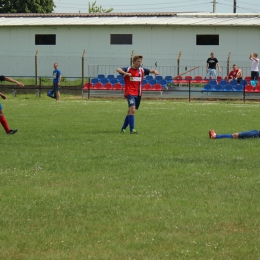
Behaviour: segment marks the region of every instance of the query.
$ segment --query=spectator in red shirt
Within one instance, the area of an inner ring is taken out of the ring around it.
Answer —
[[[228,82],[230,82],[232,80],[236,80],[237,82],[237,84],[238,82],[239,84],[242,79],[242,73],[241,69],[237,68],[237,67],[234,63],[233,66],[233,70],[231,71],[230,72],[228,76]]]

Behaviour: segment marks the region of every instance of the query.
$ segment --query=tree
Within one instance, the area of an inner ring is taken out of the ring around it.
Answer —
[[[54,0],[0,0],[0,13],[51,13],[54,9],[55,5],[53,1]]]
[[[102,6],[96,6],[96,1],[95,1],[92,3],[88,2],[88,12],[91,13],[108,13],[113,11],[113,8],[106,9],[108,10],[102,8]]]

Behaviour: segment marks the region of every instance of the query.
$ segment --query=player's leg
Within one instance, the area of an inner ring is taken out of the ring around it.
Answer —
[[[135,108],[136,104],[136,97],[134,96],[129,95],[127,98],[129,110],[128,118],[129,122],[130,129],[130,133],[136,133],[135,128],[134,130],[135,120],[135,114],[136,106]]]
[[[60,99],[60,94],[59,90],[55,92],[56,96],[56,101],[59,101]]]
[[[215,130],[210,130],[209,133],[209,137],[212,139],[229,138],[236,138],[231,134],[216,134]]]
[[[259,138],[259,131],[257,130],[248,130],[250,131],[241,132],[236,135],[238,136],[234,138],[237,138],[241,139],[250,138]]]
[[[230,134],[215,134],[217,133],[213,130],[210,130],[209,133],[209,137],[212,139],[229,138],[237,139],[254,138],[259,138],[259,131],[257,130],[251,130],[243,132]]]
[[[135,105],[130,107],[129,119],[130,129],[130,134],[137,134],[137,131],[136,131],[134,126],[135,122],[134,117],[135,111],[138,110],[138,109],[140,105],[141,100],[141,96],[138,96],[134,97],[135,101]]]
[[[125,133],[127,126],[128,128],[129,122],[129,115],[130,109],[128,108],[127,114],[124,120],[123,127],[122,125],[121,132],[124,133]]]
[[[0,103],[0,122],[5,130],[7,134],[13,134],[17,132],[17,129],[12,130],[10,129],[7,121],[2,110],[2,106]]]
[[[56,100],[57,101],[61,100],[60,99],[59,85],[58,84],[54,84],[53,87],[54,93],[54,97]]]

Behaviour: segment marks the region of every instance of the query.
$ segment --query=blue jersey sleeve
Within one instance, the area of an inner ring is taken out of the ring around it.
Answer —
[[[150,69],[143,68],[144,72],[144,75],[149,75],[150,73]]]
[[[0,81],[4,81],[5,80],[5,76],[3,75],[0,76]]]
[[[125,72],[127,72],[127,71],[129,67],[122,67],[121,69]]]

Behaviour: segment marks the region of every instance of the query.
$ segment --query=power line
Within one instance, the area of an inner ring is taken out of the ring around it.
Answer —
[[[204,6],[203,10],[211,11],[212,9],[212,2],[202,2],[194,3],[194,1],[189,0],[179,1],[180,0],[173,2],[169,2],[150,4],[138,4],[134,5],[134,9],[132,5],[124,5],[120,4],[112,5],[100,5],[105,8],[109,8],[112,7],[114,12],[130,12],[128,11],[134,12],[138,11],[139,12],[145,5],[145,11],[149,11],[153,12],[155,10],[162,10],[166,11],[173,10],[173,11],[177,10],[181,8],[188,8],[192,6],[198,6],[199,9],[202,5]],[[69,2],[62,3],[55,1],[56,3],[56,9],[60,8],[73,10],[77,9],[82,10],[88,10],[88,4],[67,3]],[[239,5],[236,6],[237,9],[244,11],[248,11],[253,13],[257,13],[260,12],[260,10],[253,8],[248,7],[249,3],[239,1]],[[223,6],[231,7],[232,11],[233,5],[233,0],[222,0],[222,1],[231,3],[229,4],[221,2],[223,3],[218,2],[221,0],[218,0],[217,5],[218,9],[218,5]],[[200,9],[199,13],[204,11]],[[196,12],[194,9],[191,11]],[[247,6],[243,6],[244,3]],[[181,4],[179,5],[176,4]]]

